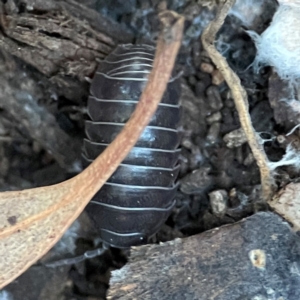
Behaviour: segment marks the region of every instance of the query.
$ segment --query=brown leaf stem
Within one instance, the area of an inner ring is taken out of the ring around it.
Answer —
[[[219,9],[215,19],[212,21],[204,31],[201,37],[204,49],[206,50],[213,62],[222,74],[226,81],[231,91],[239,116],[240,122],[246,136],[254,157],[260,170],[262,190],[262,196],[265,202],[272,197],[273,192],[274,182],[268,163],[268,159],[263,148],[263,146],[260,142],[256,132],[252,124],[248,109],[248,103],[247,94],[245,90],[242,86],[238,77],[229,66],[225,59],[217,50],[214,45],[215,38],[217,33],[223,24],[226,17],[229,11],[235,2],[235,0],[227,0]]]

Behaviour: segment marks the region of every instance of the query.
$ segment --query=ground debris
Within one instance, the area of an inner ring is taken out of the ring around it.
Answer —
[[[97,64],[119,43],[154,43],[158,32],[157,11],[160,1],[131,0],[127,1],[80,0],[6,0],[4,6],[3,28],[6,34],[0,34],[0,58],[4,60],[0,67],[4,93],[0,101],[0,190],[13,190],[53,184],[66,179],[74,174],[74,167],[79,160],[84,130],[85,109],[89,84],[86,80],[93,72]],[[260,210],[269,209],[260,202],[259,172],[252,153],[240,128],[240,124],[231,93],[200,43],[200,34],[216,14],[217,1],[176,0],[167,2],[170,8],[186,16],[186,29],[177,66],[182,75],[182,130],[180,184],[173,212],[166,224],[150,242],[155,243],[200,233],[227,224],[231,224]],[[279,161],[288,145],[298,140],[298,130],[286,137],[286,133],[299,123],[297,89],[290,91],[286,84],[272,76],[267,68],[255,74],[250,66],[255,56],[255,46],[243,29],[247,28],[261,32],[268,25],[276,6],[275,1],[270,0],[263,2],[267,9],[262,12],[260,0],[255,0],[247,16],[239,14],[251,2],[237,1],[237,5],[226,20],[218,36],[216,46],[239,77],[248,95],[252,124],[261,137],[267,136],[268,141],[264,140],[264,146],[271,161]],[[120,268],[125,262],[129,252],[112,249],[100,257],[72,266],[69,275],[65,273],[60,277],[61,282],[53,291],[53,297],[62,286],[67,288],[55,299],[105,299],[111,269]],[[234,275],[255,278],[247,285],[236,283],[244,292],[258,286],[260,290],[250,295],[249,299],[268,299],[277,296],[277,290],[271,287],[266,292],[256,280],[256,274],[263,274],[265,284],[276,270],[270,269],[268,248],[262,247],[259,231],[257,240],[247,231],[251,238],[251,248],[247,241],[235,252],[245,260],[254,273],[246,273],[233,264],[219,282]],[[23,275],[36,300],[42,286],[48,287],[56,283],[45,269]],[[288,167],[276,168],[276,183],[283,188],[292,181],[299,182],[299,172]],[[93,233],[76,239],[78,255],[92,248],[100,242]],[[222,248],[235,239],[245,222],[222,228],[224,236]],[[199,286],[209,289],[210,283],[207,278],[218,262],[218,254],[213,258],[216,263],[209,266],[202,260],[203,275]],[[263,234],[267,228],[262,228],[261,223],[273,222],[274,215],[267,214],[255,215]],[[229,284],[221,294],[213,299],[221,299],[227,292],[244,297]],[[39,271],[49,275],[49,285],[42,279],[36,284],[31,275],[40,276]],[[170,244],[170,259],[177,261],[177,243]],[[261,263],[260,249],[266,252],[265,270],[257,268]],[[290,270],[287,266],[283,271],[287,283],[291,281]],[[219,232],[211,231],[201,234],[202,240]],[[172,278],[168,275],[162,278],[157,277],[163,284]],[[15,300],[25,299],[21,293],[13,295]],[[286,258],[289,250],[284,246],[281,253]],[[296,275],[299,266],[294,265],[290,267]],[[179,299],[184,299],[183,289],[179,289]],[[197,260],[197,254],[192,253],[189,258]],[[187,270],[193,264],[183,262]],[[157,269],[162,270],[165,262],[161,262]],[[142,295],[152,295],[153,288]],[[210,197],[208,193],[218,193],[216,197]],[[143,259],[147,259],[148,252],[143,252]],[[211,246],[213,252],[219,239]],[[11,286],[17,290],[18,281]],[[12,59],[7,52],[18,58]],[[293,280],[298,283],[297,274]]]

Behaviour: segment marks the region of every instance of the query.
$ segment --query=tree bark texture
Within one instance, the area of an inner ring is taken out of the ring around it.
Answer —
[[[299,239],[295,233],[290,229],[289,225],[273,213],[261,212],[232,225],[224,226],[198,235],[183,239],[179,239],[158,245],[149,245],[133,248],[129,263],[119,270],[112,272],[111,285],[109,292],[108,299],[159,299],[163,300],[188,299],[202,300],[275,299],[284,299],[295,300],[300,299],[300,248]]]
[[[54,115],[41,99],[55,100],[62,97],[75,104],[84,107],[83,100],[88,96],[88,85],[87,78],[92,76],[98,63],[119,43],[130,43],[133,39],[133,35],[119,24],[102,16],[96,11],[84,5],[84,1],[67,0],[63,1],[57,0],[26,0],[21,2],[9,0],[0,4],[0,44],[1,58],[0,106],[16,124],[25,135],[38,142],[45,150],[49,152],[62,168],[70,172],[77,172],[81,171],[80,162],[81,141],[78,137],[72,138],[58,125]]]

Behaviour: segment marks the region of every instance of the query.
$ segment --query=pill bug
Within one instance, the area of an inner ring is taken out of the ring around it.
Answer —
[[[180,119],[180,108],[179,104],[180,90],[180,85],[177,78],[173,75],[168,84],[167,89],[155,114],[130,153],[107,182],[88,204],[86,210],[104,242],[114,247],[123,248],[145,243],[148,237],[156,233],[168,217],[174,205],[174,199],[177,188],[176,181],[179,171],[178,163],[180,135],[178,130]],[[147,82],[147,77],[151,71],[154,58],[155,47],[146,45],[119,45],[100,65],[92,81],[88,101],[88,114],[90,119],[85,122],[86,139],[84,139],[83,154],[84,161],[89,164],[107,147],[121,130],[133,111]]]

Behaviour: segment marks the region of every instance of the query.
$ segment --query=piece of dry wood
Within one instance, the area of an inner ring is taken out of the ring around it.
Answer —
[[[110,36],[115,40],[121,43],[127,43],[133,40],[134,37],[132,32],[125,28],[120,24],[108,18],[104,17],[95,10],[89,8],[85,5],[80,2],[82,1],[70,0],[60,1],[61,7],[76,17],[80,20],[84,20],[88,22],[94,28],[98,31]]]
[[[96,67],[95,60],[104,58],[107,54],[111,52],[118,40],[114,40],[109,36],[97,31],[93,30],[90,25],[71,15],[65,10],[59,11],[55,10],[42,15],[25,13],[21,14],[4,15],[3,27],[5,35],[0,36],[1,47],[34,67],[47,76],[53,76],[58,74],[65,75],[73,75],[83,81],[85,76],[91,75]]]
[[[57,90],[58,94],[63,96],[70,100],[79,103],[82,99],[83,90],[86,90],[86,77],[90,77],[94,72],[97,66],[97,61],[109,54],[118,43],[132,43],[133,35],[130,31],[119,24],[101,15],[96,11],[89,8],[79,1],[65,0],[50,0],[46,1],[36,0],[26,0],[22,1],[24,11],[20,12],[18,6],[21,5],[14,0],[8,0],[5,4],[1,3],[0,8],[0,48],[17,57],[26,63],[32,66],[45,75]]]
[[[97,12],[90,9],[75,1],[65,1],[51,0],[47,1],[23,0],[23,12],[18,11],[18,2],[10,0],[0,4],[0,40],[1,62],[0,106],[12,117],[20,130],[25,136],[29,136],[50,153],[60,166],[69,172],[78,172],[82,169],[78,163],[80,158],[81,142],[78,138],[71,139],[59,126],[54,115],[38,102],[42,99],[51,98],[60,100],[65,98],[75,103],[82,105],[88,94],[88,84],[85,77],[91,76],[100,60],[113,50],[117,42],[131,42],[133,37],[128,30],[102,16]],[[14,59],[5,53],[8,53],[18,58],[13,69],[3,70],[4,66],[13,64]],[[111,25],[114,37],[110,35],[108,30]],[[36,69],[25,67],[22,61]],[[8,57],[2,61],[2,53]]]
[[[118,23],[110,19],[103,16],[96,11],[86,6],[84,3],[88,1],[72,0],[22,0],[22,9],[27,12],[28,12],[33,16],[44,15],[55,12],[59,13],[63,11],[71,15],[84,23],[85,22],[91,24],[96,31],[101,32],[106,35],[110,36],[116,41],[123,43],[129,42],[133,40],[134,36],[132,32]],[[18,13],[18,6],[20,6],[19,1],[11,0],[7,0],[3,6],[5,11],[10,14]]]
[[[300,300],[299,286],[300,282],[300,249],[299,238],[282,219],[272,213],[260,212],[240,222],[214,229],[192,237],[172,241],[158,245],[149,245],[132,248],[130,260],[122,269],[113,271],[107,299],[114,300],[120,299],[125,300],[139,299],[148,300],[156,299],[163,300],[172,300],[193,299],[202,300],[277,299]]]
[[[158,42],[152,71],[149,77],[148,83],[134,112],[122,131],[104,152],[86,169],[76,177],[57,185],[21,191],[0,193],[0,288],[6,285],[27,269],[51,248],[83,210],[88,202],[112,174],[134,145],[145,127],[149,122],[156,109],[165,90],[172,71],[173,67],[181,42],[184,20],[177,14],[166,10],[160,15],[163,26]]]
[[[0,107],[6,111],[16,122],[16,126],[25,136],[29,136],[51,154],[51,155],[58,163],[62,168],[70,172],[77,172],[81,171],[80,164],[80,154],[82,141],[71,137],[60,128],[55,117],[44,107],[38,104],[38,98],[42,93],[42,87],[36,84],[34,80],[28,76],[22,76],[21,70],[17,68],[11,72],[6,70],[1,77],[0,86]],[[13,75],[13,81],[9,79]]]
[[[231,69],[225,59],[217,50],[214,45],[216,35],[223,24],[226,17],[229,11],[235,2],[235,0],[226,0],[223,6],[220,6],[216,17],[204,31],[201,37],[204,49],[206,50],[211,59],[225,79],[231,91],[234,102],[239,115],[241,125],[246,136],[254,157],[260,170],[262,189],[262,196],[265,201],[269,200],[273,194],[274,184],[274,180],[271,173],[271,170],[268,164],[268,159],[263,148],[263,143],[261,143],[259,137],[255,131],[254,126],[253,128],[248,108],[248,103],[247,94],[245,90],[242,86],[238,77]]]
[[[279,214],[289,222],[292,224],[295,231],[300,231],[300,183],[290,183],[285,187],[281,190],[268,202],[271,207]]]

